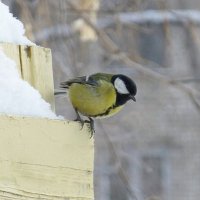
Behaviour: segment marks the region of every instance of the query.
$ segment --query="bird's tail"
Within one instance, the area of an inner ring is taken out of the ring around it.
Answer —
[[[60,95],[66,95],[66,91],[60,90],[55,90],[54,93],[55,96]]]

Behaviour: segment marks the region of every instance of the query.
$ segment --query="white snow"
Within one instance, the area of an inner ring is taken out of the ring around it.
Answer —
[[[26,36],[24,36],[25,32],[23,24],[13,16],[13,14],[9,12],[9,7],[4,4],[0,1],[0,42],[5,42],[17,44],[26,45],[35,45],[34,43],[29,40],[28,40]]]
[[[62,117],[57,117],[55,113],[51,109],[50,104],[45,101],[41,96],[39,92],[30,85],[27,81],[22,80],[17,70],[16,63],[5,55],[2,49],[0,49],[0,114],[3,115],[28,116],[55,119],[59,119]],[[9,7],[0,2],[0,42],[5,42],[24,45],[36,45],[33,43],[24,36],[25,31],[23,25],[20,21],[13,17],[13,15],[9,11]]]
[[[0,112],[1,114],[10,115],[29,116],[40,117],[44,118],[57,119],[61,117],[58,117],[51,111],[50,104],[44,101],[41,96],[40,93],[31,86],[25,81],[21,79],[17,70],[16,63],[6,56],[0,48]]]

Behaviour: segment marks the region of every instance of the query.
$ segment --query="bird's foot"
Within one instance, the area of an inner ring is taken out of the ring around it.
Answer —
[[[73,121],[76,121],[80,123],[80,128],[81,126],[80,130],[82,130],[85,123],[86,123],[88,130],[90,134],[90,137],[91,139],[95,131],[94,126],[94,121],[90,118],[89,120],[77,119],[77,118]]]
[[[82,130],[85,122],[83,119],[77,117],[74,121],[76,121],[80,123],[80,128],[81,126],[80,130]]]
[[[95,131],[94,126],[94,122],[92,118],[88,117],[89,120],[83,120],[80,116],[77,110],[76,108],[75,111],[77,116],[75,120],[73,120],[79,122],[81,126],[81,131],[83,129],[84,123],[87,123],[87,126],[89,131],[91,135],[90,134],[90,138],[92,138],[93,134]]]
[[[88,130],[90,133],[90,138],[92,138],[95,132],[94,124],[94,120],[91,118],[88,119],[90,120],[85,120],[85,121],[87,124]]]
[[[85,122],[81,117],[79,114],[77,109],[75,108],[76,115],[76,119],[73,121],[75,121],[79,122],[81,127],[80,130],[82,130]]]

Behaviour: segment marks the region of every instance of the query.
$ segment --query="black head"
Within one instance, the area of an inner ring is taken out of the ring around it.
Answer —
[[[118,75],[113,75],[111,81],[115,88],[117,95],[116,104],[117,106],[125,104],[127,101],[133,99],[131,100],[136,101],[135,96],[137,92],[137,88],[136,85],[132,79],[126,76],[121,74],[116,74]]]

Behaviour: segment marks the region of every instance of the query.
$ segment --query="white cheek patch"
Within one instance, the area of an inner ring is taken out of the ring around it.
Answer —
[[[129,91],[128,91],[124,82],[124,81],[119,78],[116,78],[115,82],[114,80],[114,86],[116,89],[118,93],[123,94],[129,94]]]

